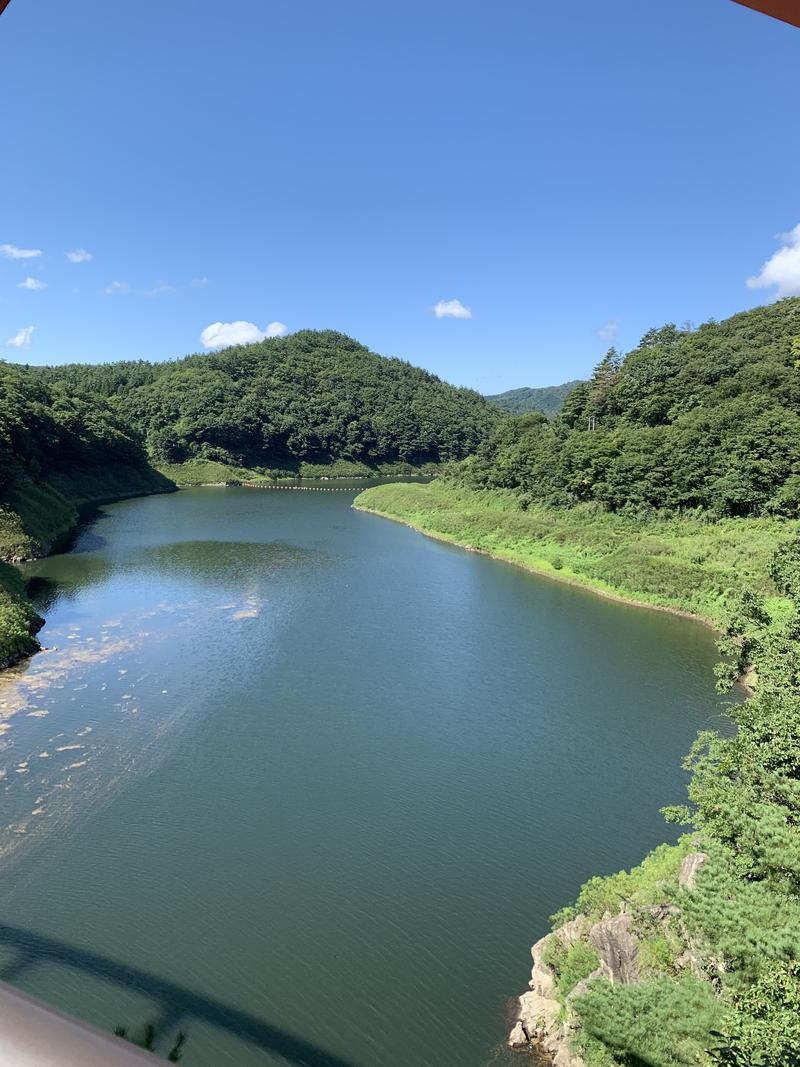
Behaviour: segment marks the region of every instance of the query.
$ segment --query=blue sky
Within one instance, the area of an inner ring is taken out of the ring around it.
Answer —
[[[201,334],[214,323],[244,322],[261,332],[329,327],[347,332],[383,354],[400,356],[454,381],[488,392],[585,376],[613,339],[626,350],[652,325],[720,317],[800,289],[800,144],[796,113],[800,31],[723,0],[572,2],[455,0],[225,0],[142,0],[129,4],[93,0],[13,0],[0,21],[0,357],[25,362],[177,357],[203,348]],[[775,253],[760,289],[746,285]],[[211,345],[231,334],[218,326],[204,335]],[[72,263],[65,254],[82,250],[92,257]]]

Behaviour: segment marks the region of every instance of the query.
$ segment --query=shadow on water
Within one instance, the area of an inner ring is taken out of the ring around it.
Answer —
[[[334,1055],[299,1037],[221,1002],[194,992],[166,979],[115,961],[107,957],[20,927],[0,923],[0,945],[13,951],[13,957],[0,968],[0,980],[17,983],[27,970],[43,963],[56,964],[115,983],[153,999],[156,1013],[152,1020],[158,1033],[172,1034],[179,1028],[191,1033],[191,1019],[200,1020],[281,1057],[297,1067],[360,1067],[353,1062]]]

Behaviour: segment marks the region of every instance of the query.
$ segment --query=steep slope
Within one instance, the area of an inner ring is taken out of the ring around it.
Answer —
[[[0,363],[0,666],[4,666],[39,647],[34,634],[41,623],[27,602],[17,571],[6,565],[46,553],[55,541],[69,533],[76,523],[80,506],[113,498],[172,489],[171,483],[151,468],[138,435],[102,398],[77,394],[64,384],[46,384],[37,372]]]

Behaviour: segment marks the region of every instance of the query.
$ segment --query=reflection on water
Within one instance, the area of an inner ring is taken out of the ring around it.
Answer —
[[[196,596],[189,600],[164,599],[115,613],[114,617],[52,622],[44,633],[46,646],[32,661],[0,674],[0,779],[5,795],[3,809],[5,825],[0,826],[0,854],[6,857],[23,844],[22,835],[30,834],[38,839],[76,814],[76,806],[86,806],[120,787],[128,770],[141,770],[143,762],[157,757],[156,745],[185,710],[168,699],[169,689],[157,691],[144,663],[158,645],[179,643],[182,632],[200,630],[213,620],[220,624],[258,618],[265,605],[264,589],[279,571],[301,565],[311,567],[320,554],[282,542],[265,543],[188,541],[134,548],[119,562],[103,552],[108,544],[89,527],[81,534],[72,554],[30,564],[30,592],[39,610],[47,613],[85,596],[92,586],[122,579],[133,583],[190,584]],[[12,720],[21,715],[28,719],[48,719],[45,729]],[[97,773],[91,763],[102,750],[102,767]],[[250,592],[239,590],[243,580]]]
[[[314,1067],[480,1067],[500,1057],[504,1001],[526,981],[529,945],[588,875],[629,865],[667,834],[657,808],[682,797],[680,758],[698,727],[717,724],[712,634],[680,619],[623,607],[423,538],[402,527],[351,511],[347,493],[262,492],[217,488],[124,502],[102,510],[69,552],[31,565],[47,651],[0,678],[0,845],[4,858],[0,975],[106,1027],[155,1021],[191,1032],[185,1063],[200,1067],[308,1064]]]

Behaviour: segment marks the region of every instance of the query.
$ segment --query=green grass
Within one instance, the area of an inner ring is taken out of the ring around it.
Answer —
[[[543,962],[554,971],[557,998],[563,1004],[568,996],[579,982],[588,977],[598,968],[600,962],[596,949],[587,939],[580,939],[567,946],[557,938],[553,938],[548,941],[543,954]]]
[[[437,480],[427,485],[401,483],[370,487],[356,498],[354,507],[408,523],[423,532],[604,594],[652,606],[690,613],[716,626],[723,622],[731,594],[746,583],[766,596],[771,612],[777,616],[788,609],[788,602],[777,596],[768,574],[768,563],[775,545],[800,530],[800,521],[775,518],[713,520],[699,515],[644,520],[607,512],[592,504],[561,510],[538,505],[523,511],[511,494],[500,490],[474,491]]]
[[[220,484],[246,481],[250,482],[269,481],[268,477],[248,468],[231,466],[217,461],[197,459],[178,464],[159,464],[158,471],[180,487]]]
[[[361,462],[339,459],[325,464],[302,462],[288,463],[282,467],[252,469],[227,464],[212,460],[197,459],[178,464],[160,464],[157,470],[180,487],[239,482],[264,483],[301,478],[329,479],[346,478],[365,478],[383,476],[404,476],[433,473],[437,469],[435,465],[429,464],[421,468],[405,463],[384,463],[371,467]]]
[[[680,869],[685,856],[697,846],[690,835],[685,835],[676,845],[662,844],[647,855],[642,863],[628,871],[623,871],[603,877],[595,876],[583,885],[575,905],[561,910],[552,917],[553,926],[557,926],[582,914],[591,924],[609,915],[615,915],[632,904],[645,905],[664,903],[667,898],[667,889],[676,885]]]

